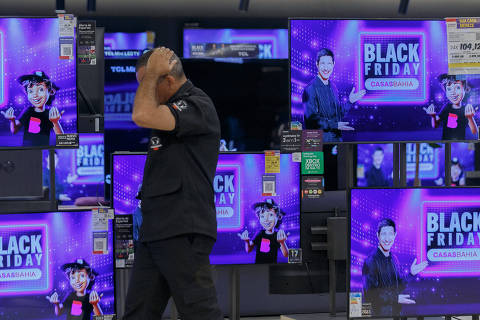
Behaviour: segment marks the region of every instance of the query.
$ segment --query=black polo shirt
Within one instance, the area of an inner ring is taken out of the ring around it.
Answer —
[[[142,207],[143,221],[140,232],[140,241],[151,241],[160,240],[184,234],[199,233],[216,239],[217,232],[216,211],[214,202],[213,181],[216,170],[219,150],[220,132],[220,125],[213,101],[204,92],[188,81],[166,102],[176,121],[176,125],[173,131],[152,130],[144,173],[142,188]]]

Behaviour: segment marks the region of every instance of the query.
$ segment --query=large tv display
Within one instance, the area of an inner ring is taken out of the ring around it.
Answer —
[[[79,134],[79,149],[61,149],[55,150],[56,197],[62,205],[81,205],[83,199],[84,204],[89,197],[91,205],[98,205],[97,203],[103,201],[104,193],[104,139],[103,134]],[[49,186],[49,155],[48,151],[44,151],[43,177],[44,181],[44,186]]]
[[[400,20],[290,20],[291,107],[291,119],[302,122],[307,129],[324,129],[324,142],[438,141],[445,140],[478,140],[478,115],[476,109],[480,101],[480,75],[448,76],[446,27],[444,21]]]
[[[76,60],[73,46],[71,59],[60,59],[59,23],[57,18],[0,18],[0,147],[46,147],[55,145],[56,134],[77,132]]]
[[[92,212],[51,212],[51,213],[19,214],[2,215],[0,226],[0,314],[2,320],[19,320],[92,319],[94,315],[115,313],[114,293],[113,228],[111,221],[108,225],[108,230],[100,230],[94,232]],[[107,239],[108,254],[94,254],[94,236],[100,234]]]
[[[288,29],[206,29],[198,28],[194,29],[186,28],[183,33],[183,58],[234,58],[275,59],[288,59]]]
[[[479,203],[480,188],[412,188],[410,189],[352,189],[351,194],[350,243],[350,294],[349,313],[350,317],[373,317],[449,315],[477,314],[480,307],[480,292],[476,289],[480,283],[480,249],[479,232],[480,226]]]
[[[214,181],[215,201],[217,213],[218,232],[217,239],[210,258],[212,264],[284,263],[288,261],[288,248],[300,248],[300,168],[299,163],[292,162],[291,155],[282,153],[280,161],[280,173],[276,175],[276,196],[262,196],[262,180],[265,170],[264,154],[246,153],[222,153],[219,157],[216,175]],[[117,214],[135,214],[140,201],[136,198],[143,176],[143,168],[146,158],[146,154],[113,154],[113,206]]]
[[[393,144],[359,144],[357,147],[357,187],[385,187],[393,185]],[[420,143],[419,168],[419,176],[422,186],[441,186],[445,184],[445,149],[443,144],[436,144]],[[451,174],[452,186],[462,186],[466,185],[466,172],[475,170],[475,154],[474,145],[470,143],[451,143]],[[416,144],[407,142],[406,150],[407,185],[413,185],[415,176],[416,160]]]

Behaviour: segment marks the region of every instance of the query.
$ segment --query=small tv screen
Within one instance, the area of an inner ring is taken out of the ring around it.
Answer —
[[[289,120],[288,71],[288,60],[246,60],[242,63],[230,63],[223,61],[216,61],[205,59],[183,59],[182,63],[187,77],[199,88],[203,90],[212,100],[215,105],[221,126],[221,138],[225,141],[229,151],[249,152],[280,149],[281,131],[287,128]]]
[[[475,110],[480,102],[480,75],[448,76],[447,34],[445,21],[407,20],[301,20],[295,19],[290,21],[291,113],[292,120],[302,122],[306,129],[324,129],[324,142],[357,142],[478,140],[478,115]],[[452,89],[459,87],[456,94]]]
[[[67,133],[77,133],[77,103],[75,39],[70,39],[71,49],[59,39],[59,23],[57,18],[6,18],[0,17],[0,147],[40,147],[47,148],[56,144],[56,134]],[[71,55],[61,56],[60,48],[62,45],[64,55],[68,50]]]
[[[276,196],[263,196],[262,189],[262,181],[265,170],[264,154],[246,153],[221,153],[219,157],[216,173],[213,184],[217,214],[217,241],[210,256],[211,264],[229,264],[278,263],[288,262],[288,248],[300,248],[300,163],[292,162],[290,154],[282,154],[280,161],[280,174],[274,174],[276,182]],[[143,179],[143,167],[146,160],[146,154],[131,154],[113,154],[113,206],[117,214],[139,214],[139,201],[136,197]],[[247,251],[246,245],[247,239],[254,243]],[[272,211],[268,219],[264,214]]]
[[[0,227],[0,244],[1,248],[0,269],[0,312],[2,320],[75,319],[93,319],[94,315],[115,314],[113,243],[113,225],[110,220],[106,229],[95,229],[91,212],[51,212],[49,213],[34,213],[2,215]],[[94,239],[100,239],[106,246],[107,252],[103,251],[95,253]],[[55,301],[60,303],[61,316],[55,314]]]
[[[476,288],[479,283],[480,267],[479,257],[480,243],[478,237],[480,204],[479,200],[480,188],[432,188],[386,189],[352,189],[351,194],[350,243],[349,318],[364,317],[411,317],[441,315],[458,315],[475,314],[480,308],[480,294]]]
[[[288,29],[193,29],[185,28],[183,34],[183,58],[238,58],[243,59],[247,58],[262,59],[288,59]]]
[[[91,203],[91,205],[98,205],[98,203],[103,201],[104,193],[104,139],[103,134],[79,134],[79,149],[59,149],[54,151],[55,157],[56,197],[60,205],[81,205],[82,203]],[[44,186],[48,187],[50,175],[49,166],[49,153],[44,151],[43,172]]]
[[[145,49],[153,48],[154,33],[152,32],[126,33],[122,32],[118,32],[114,33],[104,33],[104,51],[105,59],[138,59],[143,53]]]
[[[387,187],[393,185],[393,144],[359,144],[357,147],[357,187]],[[420,143],[419,168],[419,176],[422,186],[443,186],[445,183],[445,149],[443,144],[436,144]],[[451,143],[451,176],[452,186],[461,186],[466,185],[466,172],[475,170],[475,154],[474,145],[470,143]],[[407,142],[406,147],[407,185],[413,185],[416,167],[416,144]]]

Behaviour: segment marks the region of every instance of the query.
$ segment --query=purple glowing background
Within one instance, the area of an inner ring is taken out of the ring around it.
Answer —
[[[136,59],[127,59],[125,60],[105,60],[105,80],[104,95],[105,117],[105,128],[108,129],[139,129],[131,118],[134,100],[138,84],[136,77],[135,70]]]
[[[62,204],[73,204],[78,197],[104,197],[104,139],[103,134],[79,134],[79,149],[62,149],[56,150],[58,158],[58,164],[55,170],[58,187],[57,193],[66,195],[72,200],[68,201],[63,201]],[[43,165],[44,169],[44,185],[48,186],[49,177],[48,164],[48,151],[44,151],[44,161]]]
[[[113,205],[116,214],[133,214],[138,205],[138,200],[136,198],[137,193],[142,182],[144,167],[146,159],[146,154],[129,154],[125,155],[121,154],[113,154],[113,170],[112,174],[113,192]]]
[[[50,320],[59,319],[54,314],[54,308],[45,297],[56,291],[62,302],[72,290],[70,284],[64,273],[60,268],[63,264],[73,262],[80,258],[85,259],[99,274],[95,279],[94,290],[103,295],[100,302],[104,314],[113,314],[114,310],[113,249],[113,227],[110,222],[108,233],[108,247],[109,253],[105,255],[96,255],[92,254],[93,248],[92,223],[91,212],[58,212],[54,213],[18,214],[3,216],[1,228],[9,226],[8,232],[13,235],[18,233],[20,226],[26,226],[23,230],[30,231],[33,225],[42,225],[46,232],[46,255],[48,255],[48,271],[38,283],[46,282],[47,286],[38,291],[30,287],[28,283],[18,283],[14,292],[6,292],[1,288],[5,288],[5,282],[0,281],[0,293],[2,301],[0,312],[4,320],[28,319],[43,320]],[[2,236],[7,236],[5,231],[1,230]]]
[[[4,69],[0,76],[0,89],[4,98],[0,103],[0,111],[4,111],[13,106],[17,119],[24,109],[30,107],[30,103],[22,86],[18,83],[17,78],[25,74],[29,74],[38,70],[44,71],[60,89],[56,93],[52,105],[58,108],[60,112],[64,111],[60,122],[65,133],[77,133],[76,75],[75,59],[69,60],[59,59],[59,47],[58,20],[54,18],[0,18],[0,30],[2,41],[0,56]],[[0,146],[11,147],[21,146],[23,138],[23,126],[17,134],[12,135],[9,128],[9,122],[0,114]],[[55,136],[52,132],[50,139],[50,145],[55,144]]]
[[[422,186],[431,186],[444,185],[445,159],[445,151],[443,143],[440,148],[434,148],[423,142],[420,146],[420,177]],[[383,165],[384,171],[388,176],[391,174],[393,166],[393,144],[359,144],[357,147],[357,186],[362,187],[366,187],[365,171],[369,169],[372,165],[372,156],[375,148],[380,147],[384,150],[384,157]],[[458,159],[462,167],[464,176],[466,171],[472,171],[475,169],[474,162],[474,145],[467,143],[451,143],[451,156]],[[415,170],[415,155],[416,153],[415,144],[411,143],[407,143],[407,152],[406,156],[407,166],[407,185],[413,185]]]
[[[472,188],[449,188],[439,189],[353,189],[351,195],[351,199],[350,292],[362,292],[362,268],[365,258],[378,247],[378,240],[376,235],[378,222],[384,218],[390,218],[396,223],[397,235],[391,252],[397,257],[403,272],[407,274],[412,263],[416,258],[418,263],[425,260],[425,252],[427,241],[425,234],[426,225],[423,221],[423,204],[427,201],[449,201],[448,207],[461,209],[464,205],[457,206],[453,201],[469,202],[477,200],[480,194],[480,189]],[[444,314],[467,314],[476,310],[480,307],[480,294],[476,288],[480,281],[480,261],[469,261],[468,264],[455,262],[435,262],[429,261],[427,268],[408,283],[405,294],[409,294],[416,301],[415,305],[404,305],[402,309],[402,315],[414,316]],[[472,248],[480,248],[477,242]]]
[[[15,268],[13,258],[12,261],[8,261],[6,254],[2,255],[2,268],[7,272],[13,270],[25,269],[36,270],[41,276],[37,279],[25,279],[14,281],[0,281],[0,295],[24,295],[26,291],[34,293],[47,293],[51,288],[49,280],[50,276],[48,244],[48,228],[46,224],[39,222],[35,222],[29,221],[28,223],[19,225],[12,225],[9,223],[4,223],[0,224],[0,239],[3,239],[2,246],[3,251],[7,251],[6,245],[10,242],[5,240],[10,238],[11,235],[17,235],[18,240],[22,235],[26,235],[30,238],[31,235],[41,235],[41,242],[40,240],[42,251],[41,264],[37,265],[37,260],[33,257],[33,265],[29,268]],[[25,264],[25,257],[21,255],[23,260],[21,264]],[[32,258],[35,254],[31,254]],[[21,281],[21,285],[17,284]]]
[[[184,29],[183,44],[183,58],[190,58],[190,45],[197,43],[244,43],[267,44],[272,45],[272,55],[270,59],[288,59],[288,31],[285,29]]]
[[[406,90],[376,91],[368,90],[364,98],[352,107],[343,120],[349,122],[356,130],[342,133],[342,141],[410,141],[441,140],[442,128],[432,129],[430,121],[423,108],[433,103],[438,113],[447,102],[444,92],[437,79],[439,75],[448,71],[446,29],[443,21],[354,20],[290,20],[291,95],[292,119],[303,123],[303,110],[302,98],[303,90],[317,74],[316,55],[321,48],[330,48],[335,56],[335,67],[330,78],[339,90],[339,100],[343,105],[348,105],[348,96],[353,87],[356,91],[365,87],[361,80],[362,60],[359,56],[360,32],[383,33],[382,43],[389,42],[385,34],[391,33],[393,38],[391,42],[397,42],[400,33],[404,34],[411,33],[421,34],[424,60],[421,59],[420,73],[418,78],[419,84],[425,83],[425,90],[403,94]],[[472,89],[467,101],[475,106],[479,104],[480,82],[478,76],[466,76]],[[475,139],[468,128],[465,139]],[[393,101],[393,96],[398,97]]]
[[[135,33],[126,33],[119,32],[115,33],[104,33],[104,44],[105,50],[142,50],[148,48],[147,36],[147,32]]]
[[[245,243],[239,238],[238,233],[247,230],[252,238],[261,230],[261,226],[251,206],[255,203],[263,201],[266,197],[262,197],[262,179],[265,164],[263,154],[220,154],[218,164],[217,176],[223,176],[227,173],[236,175],[234,179],[234,204],[230,203],[227,196],[227,205],[220,204],[220,193],[216,193],[217,201],[217,207],[225,207],[230,206],[234,212],[232,219],[227,219],[217,216],[218,226],[217,240],[210,258],[212,264],[249,264],[255,262],[255,252],[245,253]],[[287,244],[289,248],[300,248],[300,199],[299,190],[300,176],[299,163],[292,162],[291,155],[283,154],[281,158],[281,173],[276,175],[276,184],[278,196],[272,197],[275,201],[286,214],[280,227],[288,234]],[[138,203],[135,197],[143,176],[143,168],[146,158],[144,154],[134,155],[115,155],[113,159],[113,204],[117,214],[132,214]],[[278,262],[284,263],[288,260],[278,253]]]

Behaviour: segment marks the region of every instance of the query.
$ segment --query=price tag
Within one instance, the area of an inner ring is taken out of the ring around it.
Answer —
[[[265,151],[265,173],[280,173],[280,152],[278,151]]]
[[[448,48],[448,56],[449,74],[453,75],[468,74],[480,74],[480,18],[446,18]]]
[[[263,175],[262,180],[262,195],[263,197],[270,196],[276,196],[276,176],[272,175]]]
[[[350,317],[362,317],[362,293],[360,292],[352,292],[350,293],[349,306],[350,308],[349,313]]]

